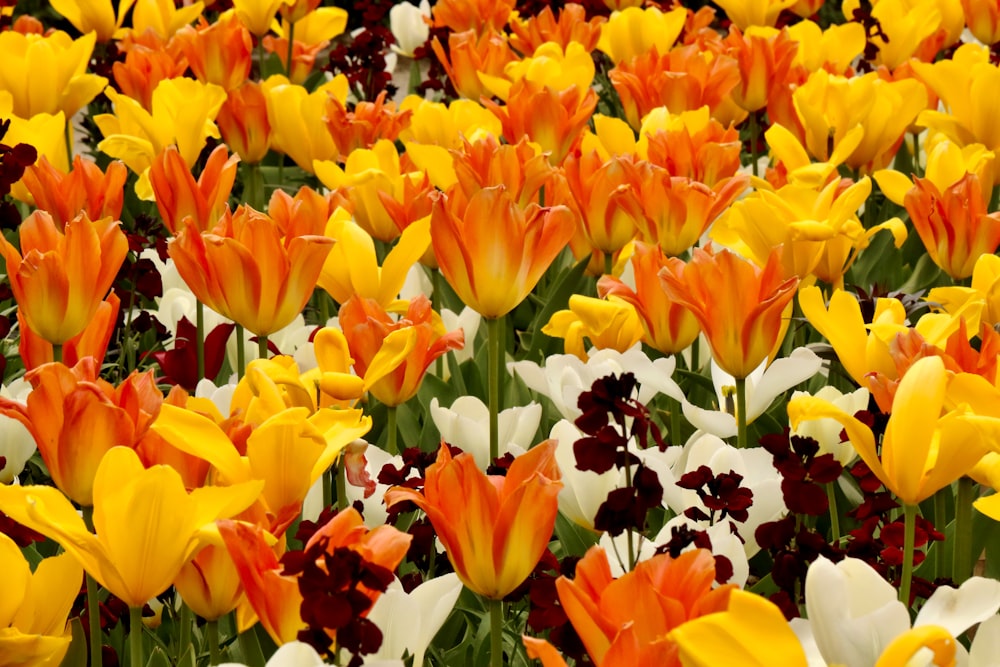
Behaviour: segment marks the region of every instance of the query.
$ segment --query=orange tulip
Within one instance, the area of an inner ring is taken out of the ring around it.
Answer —
[[[455,153],[454,166],[455,179],[464,201],[481,189],[502,184],[518,206],[523,208],[534,202],[538,202],[543,186],[548,200],[551,192],[559,189],[559,176],[543,155],[537,154],[525,138],[514,144],[501,144],[498,138],[488,136],[473,142],[466,141],[459,152]],[[450,198],[458,195],[449,185],[446,190]]]
[[[731,26],[729,35],[724,41],[729,53],[737,61],[741,78],[740,84],[733,89],[733,97],[736,104],[747,111],[754,112],[761,110],[767,105],[771,88],[782,83],[787,76],[798,47],[797,42],[791,39],[786,29],[779,32],[765,32],[758,28],[749,27],[744,34],[736,26]]]
[[[120,307],[120,300],[113,290],[106,300],[100,304],[94,316],[82,332],[64,343],[62,349],[62,361],[67,365],[73,366],[85,357],[94,357],[97,365],[103,364],[108,344],[114,330]],[[17,313],[20,330],[18,349],[26,371],[54,361],[54,350],[53,345],[33,332],[27,324],[22,313]]]
[[[667,264],[667,256],[656,246],[636,241],[632,262],[635,284],[635,291],[613,276],[603,276],[598,283],[598,292],[603,297],[616,296],[633,305],[643,324],[645,332],[644,342],[664,354],[676,354],[690,346],[700,333],[698,322],[686,307],[669,298],[661,286],[658,274]]]
[[[150,169],[150,180],[156,200],[157,208],[166,227],[173,234],[177,234],[186,218],[190,218],[195,227],[201,232],[212,229],[226,209],[233,184],[237,175],[238,155],[229,156],[226,146],[220,145],[212,151],[197,182],[193,178],[189,167],[175,146],[171,145],[155,158]]]
[[[612,157],[605,162],[593,151],[579,156],[571,155],[566,158],[564,165],[567,181],[579,210],[582,229],[591,247],[608,255],[617,252],[634,238],[638,221],[642,218],[642,206],[638,196],[638,173],[632,160],[625,157]]]
[[[453,458],[447,445],[442,444],[436,462],[427,469],[423,493],[400,487],[391,488],[384,497],[388,507],[409,499],[426,512],[438,535],[458,576],[469,589],[487,598],[499,600],[518,587],[531,572],[543,554],[551,538],[557,512],[557,496],[562,487],[559,470],[555,460],[556,441],[550,440],[536,446],[514,460],[505,477],[487,476],[478,468],[472,455],[465,453]]]
[[[575,578],[571,580],[563,576],[556,581],[560,602],[594,664],[680,666],[675,645],[666,637],[670,631],[690,620],[726,609],[734,585],[728,584],[712,589],[716,574],[714,556],[704,548],[688,551],[675,558],[663,553],[638,563],[632,571],[617,579],[612,578],[607,556],[603,548],[594,546],[577,565]]]
[[[70,499],[84,506],[92,506],[94,480],[98,465],[106,452],[116,446],[136,447],[146,434],[151,423],[159,411],[163,398],[156,386],[152,371],[140,374],[134,373],[116,388],[99,377],[99,369],[94,358],[86,357],[70,368],[62,364],[47,364],[28,372],[25,376],[34,388],[24,404],[0,397],[0,412],[21,422],[33,436],[54,483]]]
[[[638,142],[640,154],[645,150],[645,159],[656,165],[667,169],[671,176],[689,178],[713,188],[722,180],[735,176],[740,168],[740,155],[742,148],[739,138],[739,132],[732,126],[726,127],[709,116],[707,106],[697,110],[674,115],[669,113],[661,114],[656,111],[646,117],[640,133],[642,138]]]
[[[109,217],[115,220],[120,219],[124,196],[124,185],[128,175],[127,167],[120,161],[109,162],[106,173],[92,161],[75,155],[72,169],[66,174],[54,166],[42,154],[37,163],[27,168],[21,180],[33,199],[36,207],[49,213],[57,227],[63,227],[82,211],[92,220]]]
[[[348,111],[345,105],[335,97],[331,96],[327,102],[324,122],[343,161],[357,148],[371,148],[380,140],[396,141],[401,130],[408,126],[413,110],[397,111],[394,102],[385,103],[386,92],[382,91],[374,102],[363,101],[356,104],[353,111]]]
[[[905,205],[911,220],[932,260],[953,279],[960,280],[971,276],[976,262],[981,255],[994,253],[1000,243],[1000,212],[987,213],[987,208],[983,201],[982,189],[978,175],[967,173],[964,177],[941,192],[929,179],[914,177],[915,185],[905,196]]]
[[[505,27],[515,4],[515,0],[439,0],[434,6],[433,13],[434,25],[439,27],[444,26],[455,32],[474,30],[484,31],[488,30],[499,31]]]
[[[125,95],[137,101],[148,111],[152,111],[152,98],[153,92],[161,81],[183,76],[188,66],[187,60],[172,41],[169,46],[152,31],[139,37],[126,38],[119,48],[126,51],[124,62],[115,62],[112,67],[112,73],[119,90]]]
[[[965,21],[968,28],[977,39],[984,44],[991,45],[1000,41],[1000,7],[995,0],[960,0],[965,17]]]
[[[601,25],[607,21],[604,17],[595,16],[588,21],[586,17],[586,9],[582,4],[567,3],[560,11],[557,19],[550,6],[544,6],[539,13],[522,18],[515,16],[511,18],[509,27],[512,33],[510,37],[511,46],[520,53],[533,54],[538,47],[547,42],[556,42],[564,51],[571,41],[580,43],[586,52],[592,52],[597,45],[601,32]]]
[[[310,234],[281,229],[272,218],[249,207],[240,206],[235,213],[226,212],[212,232],[200,233],[192,221],[186,221],[183,228],[169,244],[169,253],[182,277],[198,299],[223,316],[233,320],[259,336],[273,333],[288,325],[302,310],[312,294],[333,241],[321,235],[325,220],[313,220],[314,231]]]
[[[479,36],[473,29],[462,32],[449,33],[447,56],[436,38],[431,41],[432,48],[445,70],[453,86],[460,96],[472,100],[478,100],[484,95],[489,96],[490,92],[483,84],[479,77],[480,73],[502,78],[506,65],[516,60],[515,55],[508,44],[504,35],[494,30],[489,30]]]
[[[233,560],[249,601],[265,629],[278,645],[297,640],[298,632],[306,627],[300,615],[303,597],[299,590],[298,577],[282,574],[283,567],[274,553],[268,546],[262,528],[228,520],[218,522],[219,531]],[[407,552],[412,536],[401,532],[391,526],[382,526],[369,531],[357,511],[350,508],[341,512],[316,532],[306,545],[306,552],[321,540],[326,540],[326,552],[332,554],[337,548],[347,548],[358,553],[365,561],[394,571]],[[377,592],[365,588],[364,593],[374,601],[378,596]]]
[[[509,312],[524,300],[556,257],[568,243],[574,231],[575,221],[569,209],[564,206],[542,208],[533,203],[522,209],[515,202],[504,186],[483,188],[471,196],[464,210],[448,202],[458,201],[459,197],[438,196],[434,202],[431,221],[432,246],[442,274],[463,302],[487,318],[498,318]]]
[[[691,261],[686,264],[677,258],[670,258],[660,274],[662,286],[670,298],[690,309],[707,337],[715,362],[725,371],[737,379],[745,378],[772,354],[781,342],[787,329],[789,312],[799,281],[796,277],[783,279],[779,249],[771,253],[763,270],[728,250],[716,251],[695,248]]]
[[[411,301],[404,316],[394,321],[374,299],[352,297],[340,308],[339,317],[358,375],[364,377],[364,387],[381,402],[389,406],[398,406],[413,397],[418,391],[425,372],[434,360],[451,350],[462,349],[465,335],[461,329],[445,334],[442,324],[435,326],[430,301],[422,295]]]
[[[93,221],[83,212],[65,224],[65,232],[46,211],[37,210],[23,221],[19,229],[21,252],[4,239],[0,239],[0,253],[5,259],[11,287],[24,320],[32,331],[51,343],[61,345],[81,332],[93,318],[114,280],[128,252],[128,242],[117,221],[107,217]]]
[[[186,26],[176,33],[175,39],[188,62],[195,77],[203,83],[212,83],[220,86],[228,91],[237,88],[249,78],[251,70],[253,42],[249,31],[231,11],[222,14],[214,24],[209,24],[204,17],[199,18],[198,27]]]
[[[271,127],[268,120],[266,99],[259,83],[252,81],[248,81],[239,87],[227,92],[227,99],[220,108],[216,121],[223,139],[232,151],[240,156],[241,160],[253,164],[259,163],[268,152]]]

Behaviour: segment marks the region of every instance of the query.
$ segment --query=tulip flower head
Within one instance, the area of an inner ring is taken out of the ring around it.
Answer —
[[[93,161],[76,156],[70,171],[66,174],[53,165],[43,154],[35,165],[28,166],[22,179],[23,184],[30,194],[35,206],[50,213],[57,227],[63,228],[83,210],[92,221],[108,217],[114,220],[120,219],[124,197],[124,186],[128,171],[124,164],[118,161],[112,161],[104,172]]]

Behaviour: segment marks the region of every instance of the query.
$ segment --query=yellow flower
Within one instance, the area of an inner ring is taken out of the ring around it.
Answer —
[[[937,0],[879,0],[872,4],[871,16],[879,21],[883,32],[873,36],[872,42],[878,49],[875,64],[884,65],[892,70],[917,55],[923,42],[934,35],[941,26],[943,17],[938,8]],[[847,0],[843,5],[844,17],[851,17],[860,4],[859,0]]]
[[[13,114],[27,120],[39,113],[54,114],[61,111],[67,118],[72,116],[105,88],[108,79],[86,72],[96,39],[96,34],[88,34],[74,40],[63,31],[55,31],[46,36],[33,34],[27,35],[11,30],[0,32],[0,57],[4,65],[0,68],[0,91],[9,91],[13,100]]]
[[[325,235],[337,241],[324,265],[318,284],[324,289],[340,304],[346,303],[354,295],[375,300],[385,309],[398,297],[409,270],[430,247],[430,218],[427,217],[412,224],[404,230],[398,242],[386,256],[380,268],[378,262],[374,243],[370,235],[354,222],[343,209],[339,209],[327,224]]]
[[[83,34],[95,32],[97,41],[103,43],[111,40],[116,31],[121,27],[125,17],[136,0],[124,0],[119,3],[116,11],[110,0],[52,0],[51,6]]]
[[[263,84],[271,130],[271,148],[292,158],[298,166],[310,174],[314,173],[314,160],[335,160],[339,153],[328,131],[322,131],[328,98],[332,95],[345,104],[349,85],[345,76],[339,75],[332,80],[320,86],[311,93],[302,86],[290,83],[284,76],[271,76]]]
[[[993,189],[993,178],[995,158],[995,153],[981,144],[973,143],[963,146],[939,135],[935,135],[940,138],[927,146],[927,162],[923,180],[928,181],[936,187],[939,192],[943,192],[964,178],[967,173],[975,174],[979,178],[986,204]],[[880,188],[887,198],[900,206],[904,206],[907,193],[916,186],[908,174],[889,169],[876,171],[873,175]]]
[[[978,258],[973,269],[971,287],[952,286],[933,288],[926,297],[930,303],[940,305],[943,310],[953,314],[976,301],[983,300],[981,321],[993,326],[1000,323],[1000,257],[992,254],[983,254]]]
[[[233,5],[236,14],[239,19],[254,35],[261,37],[269,32],[276,13],[283,4],[293,4],[284,0],[234,0]]]
[[[142,108],[139,102],[118,93],[111,86],[104,91],[115,107],[115,114],[100,114],[93,119],[105,138],[97,145],[99,150],[122,161],[140,177],[136,185],[136,194],[142,199],[153,199],[152,187],[149,181],[149,169],[154,158],[170,145],[175,144],[186,164],[195,164],[209,137],[216,138],[220,136],[214,120],[226,98],[224,89],[213,84],[204,84],[194,79],[179,78],[162,80],[153,92],[151,113]]]
[[[764,26],[773,27],[781,11],[794,5],[797,0],[718,0],[717,4],[725,11],[730,20],[742,30],[746,30],[749,26]]]
[[[825,30],[811,20],[805,20],[787,28],[792,39],[798,42],[799,46],[793,61],[793,65],[800,65],[810,72],[814,72],[828,65],[831,71],[843,73],[851,66],[855,58],[861,54],[866,44],[866,36],[865,29],[860,23],[854,22],[831,26]]]
[[[602,25],[597,48],[606,53],[614,64],[628,61],[638,55],[642,55],[654,48],[661,54],[667,53],[674,45],[685,25],[687,10],[681,7],[665,13],[656,7],[649,7],[645,9],[638,7],[628,7],[619,12],[615,12],[606,23]]]
[[[181,28],[195,21],[201,14],[204,8],[204,3],[200,0],[189,5],[178,7],[174,0],[136,0],[132,15],[132,32],[137,36],[151,30],[165,40],[169,39]]]
[[[569,297],[569,309],[555,312],[541,332],[552,337],[563,338],[566,353],[575,355],[585,362],[588,358],[584,338],[589,339],[591,346],[597,349],[612,349],[623,353],[641,340],[644,334],[643,325],[634,307],[625,300],[612,296],[607,299],[599,299],[575,294]]]
[[[827,401],[806,395],[793,398],[787,408],[792,428],[797,428],[801,422],[823,418],[833,418],[843,426],[862,459],[883,484],[905,504],[916,505],[967,473],[988,450],[985,436],[992,434],[1000,420],[976,417],[961,407],[945,412],[948,375],[941,357],[932,356],[920,359],[909,368],[899,383],[893,403],[893,410],[879,448],[869,427]]]
[[[480,78],[490,91],[502,99],[507,100],[513,83],[524,80],[559,91],[574,87],[582,94],[591,86],[595,73],[594,63],[591,56],[579,42],[570,42],[565,49],[555,42],[546,42],[537,48],[532,56],[508,64],[504,69],[504,78],[481,74]]]
[[[25,119],[13,113],[13,97],[8,91],[0,90],[0,118],[10,121],[10,125],[4,137],[4,143],[13,147],[20,143],[26,143],[36,148],[39,158],[45,156],[51,165],[65,174],[70,169],[65,136],[66,121],[62,110],[54,114],[40,113]],[[12,194],[20,200],[29,202],[33,199],[20,181],[12,189]]]
[[[141,607],[150,599],[168,588],[182,566],[207,543],[206,532],[216,519],[230,517],[250,505],[263,488],[259,481],[226,488],[204,488],[188,493],[178,473],[170,467],[159,465],[144,470],[134,450],[116,446],[105,455],[97,471],[94,486],[94,523],[96,535],[89,532],[80,516],[68,499],[52,486],[0,487],[0,508],[16,521],[55,540],[108,590],[132,607]]]
[[[4,573],[4,591],[0,599],[0,657],[5,665],[58,666],[70,645],[71,634],[67,618],[80,587],[84,571],[69,553],[42,560],[33,573],[17,545],[4,534],[0,534],[0,567]]]

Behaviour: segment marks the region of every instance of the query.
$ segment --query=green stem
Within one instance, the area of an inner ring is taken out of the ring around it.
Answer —
[[[72,167],[74,156],[72,134],[72,119],[67,117],[64,128],[64,135],[67,152],[68,165]]]
[[[196,351],[197,377],[199,381],[205,377],[205,324],[204,305],[200,300],[196,300]]]
[[[130,607],[130,631],[129,636],[130,658],[130,663],[131,667],[144,667],[142,632],[143,625],[142,620],[142,607]]]
[[[670,412],[670,424],[669,437],[672,444],[677,445],[683,444],[681,437],[681,407],[680,402],[676,399],[668,397],[667,402]]]
[[[419,85],[422,81],[422,78],[420,70],[419,61],[415,58],[411,58],[409,72],[408,92],[411,94],[415,94]]]
[[[60,344],[53,344],[53,362],[62,363],[63,359],[63,346]]]
[[[263,359],[269,359],[268,337],[267,335],[258,335],[258,358]]]
[[[488,602],[490,617],[490,642],[491,650],[490,661],[491,667],[502,667],[503,663],[502,632],[503,619],[502,600],[496,599],[490,599]]]
[[[193,622],[193,613],[190,607],[182,600],[181,603],[180,616],[178,621],[179,629],[179,636],[177,658],[181,657],[191,644],[191,629]]]
[[[972,506],[974,499],[975,491],[973,479],[964,476],[958,480],[956,499],[954,533],[953,581],[957,587],[968,579],[971,573],[970,569],[972,562]]]
[[[627,571],[631,571],[635,564],[635,549],[633,539],[633,531],[630,529],[626,529],[627,546],[628,556]],[[630,463],[626,462],[625,469],[625,478],[626,488],[632,488],[632,480],[631,467]]]
[[[286,54],[286,72],[289,80],[291,81],[292,77],[293,63],[293,58],[294,48],[293,50],[295,27],[295,23],[291,22],[289,27],[288,36],[288,42]]]
[[[102,648],[103,643],[100,620],[99,584],[90,573],[86,573],[86,590],[88,613],[88,619],[90,654],[90,667],[101,667],[103,661]],[[93,519],[93,506],[84,506],[82,510],[83,520],[88,530],[93,532],[94,528]]]
[[[738,378],[735,380],[736,386],[736,395],[737,401],[736,412],[738,429],[737,446],[740,449],[747,448],[748,440],[746,414],[746,382],[745,378]]]
[[[397,435],[397,406],[387,406],[387,439],[386,450],[390,455],[394,456],[398,454]]]
[[[920,152],[920,143],[919,132],[912,132],[913,144],[913,160],[912,162],[914,174],[920,177],[923,177],[923,171],[920,165],[919,150]]]
[[[237,373],[238,379],[242,379],[245,373],[246,364],[245,355],[245,350],[244,329],[241,324],[236,324],[235,331],[237,338]]]
[[[320,320],[319,325],[322,327],[326,327],[330,317],[330,297],[325,290],[321,289],[318,292],[318,296],[319,316]]]
[[[700,354],[700,336],[695,338],[690,347],[691,363],[689,370],[695,373],[700,372],[700,366],[699,362]]]
[[[337,499],[338,509],[342,511],[349,506],[346,489],[347,488],[346,467],[343,452],[337,464]]]
[[[257,36],[255,45],[257,64],[258,62],[258,81],[264,81],[264,60],[265,58],[262,40],[262,36]]]
[[[265,663],[260,645],[253,626],[246,631],[239,634],[239,642],[243,656],[244,663],[250,667],[264,667]]]
[[[264,190],[263,177],[259,163],[245,163],[243,166],[245,183],[244,198],[246,203],[251,207],[259,211],[263,211],[264,207]]]
[[[221,663],[221,654],[219,642],[218,620],[206,621],[205,630],[205,637],[210,653],[210,665],[217,665]]]
[[[322,478],[323,507],[328,508],[333,504],[333,498],[334,468],[331,467],[323,473]],[[339,466],[339,464],[335,464],[335,466]]]
[[[933,515],[935,528],[943,534],[947,525],[946,506],[946,498],[944,494],[951,490],[946,487],[935,493],[933,497]],[[937,552],[938,556],[935,560],[935,578],[943,577],[945,574],[944,562],[942,544],[937,547]]]
[[[830,482],[825,485],[831,523],[831,528],[832,544],[839,544],[840,536],[839,513],[835,493],[835,482]]]
[[[910,593],[913,570],[913,562],[915,537],[916,505],[904,504],[904,538],[903,567],[899,595],[900,601],[909,608],[910,600]]]
[[[498,425],[500,382],[500,318],[489,318],[487,322],[488,368],[488,395],[490,446],[490,456],[489,463],[491,466],[493,462],[499,455],[499,438]]]
[[[749,117],[750,145],[751,151],[751,159],[752,173],[755,177],[758,176],[758,145],[759,129],[758,116],[757,112],[750,112]]]
[[[604,253],[604,266],[605,264],[604,273],[607,275],[613,275],[614,261],[613,253]]]

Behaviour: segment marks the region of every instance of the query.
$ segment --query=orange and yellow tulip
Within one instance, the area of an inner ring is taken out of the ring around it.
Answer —
[[[479,470],[472,455],[465,453],[453,458],[446,444],[441,446],[435,463],[427,469],[423,493],[400,487],[391,488],[384,496],[388,507],[403,501],[411,501],[426,512],[448,554],[449,559],[463,583],[471,590],[489,599],[500,600],[522,583],[531,572],[544,552],[551,537],[557,512],[557,496],[562,486],[555,458],[556,442],[550,440],[538,445],[514,460],[505,477],[489,477]]]
[[[576,3],[568,3],[559,11],[557,19],[550,6],[545,6],[536,14],[522,18],[516,15],[511,16],[509,24],[511,46],[521,53],[533,53],[544,43],[553,42],[564,49],[573,41],[582,45],[585,51],[592,52],[597,45],[605,19],[599,15],[587,20],[585,7]]]
[[[193,177],[188,166],[175,146],[168,146],[154,161],[150,170],[150,182],[156,198],[157,208],[164,223],[171,234],[178,234],[185,219],[189,219],[199,231],[207,231],[213,228],[226,209],[230,193],[235,180],[239,159],[237,155],[230,156],[225,146],[220,145],[213,150],[205,163],[205,167],[197,181]]]
[[[799,282],[796,277],[784,278],[777,249],[769,256],[765,267],[761,269],[730,251],[707,251],[696,247],[691,260],[687,263],[672,257],[660,274],[662,285],[670,298],[689,309],[698,321],[711,347],[713,357],[718,366],[737,379],[745,378],[774,352],[781,343],[788,326],[792,302]],[[719,290],[722,285],[739,286],[738,290]]]
[[[328,98],[332,95],[345,102],[349,86],[345,76],[339,75],[332,80],[311,91],[280,76],[269,77],[261,86],[265,95],[270,133],[271,148],[292,158],[298,166],[309,173],[314,173],[314,161],[319,160],[332,160],[338,158],[338,152],[329,133],[315,130],[323,126]]]
[[[498,77],[503,75],[505,67],[515,59],[515,55],[510,47],[504,34],[491,29],[479,35],[473,29],[462,32],[453,32],[449,34],[447,55],[436,38],[432,40],[432,48],[445,70],[453,86],[460,96],[472,100],[478,100],[484,95],[491,95],[489,91],[480,79],[480,74]]]
[[[412,110],[397,110],[394,102],[385,102],[386,92],[382,91],[373,102],[362,101],[357,103],[350,112],[344,103],[335,97],[329,97],[326,108],[325,124],[339,153],[338,160],[348,159],[354,150],[361,148],[370,148],[380,141],[394,142],[405,127],[409,124]]]
[[[488,30],[499,31],[506,26],[515,4],[514,0],[441,0],[435,4],[433,11],[434,26],[445,26],[453,32],[472,30],[484,31]]]
[[[62,344],[80,333],[92,319],[110,288],[128,252],[128,242],[117,221],[109,217],[93,221],[83,212],[67,223],[64,231],[47,212],[38,210],[31,214],[19,227],[20,252],[4,239],[0,239],[0,254],[5,260],[12,291],[28,327],[42,338],[54,344]]]
[[[249,78],[251,70],[251,54],[253,45],[249,30],[243,26],[233,12],[224,12],[215,23],[209,24],[202,16],[197,27],[186,26],[176,33],[175,40],[186,58],[195,77],[202,82],[215,84],[228,91],[235,89],[241,85]]]
[[[205,488],[187,492],[177,472],[168,466],[154,466],[145,470],[135,452],[128,447],[114,447],[106,453],[98,466],[94,481],[94,504],[93,521],[96,534],[87,530],[83,519],[72,505],[56,488],[40,486],[8,486],[0,488],[0,509],[20,523],[53,539],[78,561],[99,583],[131,607],[140,608],[169,587],[184,563],[188,562],[206,542],[211,523],[220,518],[228,517],[249,505],[261,490],[261,482],[251,482],[227,488]]]
[[[615,296],[605,299],[601,299],[574,294],[569,297],[569,309],[555,312],[541,332],[551,337],[564,339],[564,349],[567,354],[573,354],[585,362],[588,357],[584,339],[589,340],[592,348],[599,349],[611,349],[624,353],[643,337],[643,326],[633,305]]]
[[[1000,41],[1000,6],[992,0],[960,0],[963,10],[967,27],[980,42],[987,45],[992,45]]]
[[[785,30],[778,32],[772,30],[750,27],[743,33],[734,26],[725,40],[728,53],[737,60],[741,77],[740,84],[733,89],[733,98],[737,105],[749,112],[756,112],[766,107],[771,88],[783,82],[787,76],[797,49],[797,44]]]
[[[233,320],[259,336],[272,333],[285,327],[301,312],[313,291],[333,241],[322,235],[322,227],[316,227],[311,234],[282,230],[271,217],[242,205],[235,213],[226,212],[211,232],[201,233],[191,221],[186,221],[183,228],[169,244],[169,251],[182,277],[200,301],[225,317]],[[312,220],[313,225],[322,225],[326,220]]]
[[[81,333],[63,343],[61,352],[63,364],[73,366],[86,357],[94,357],[98,366],[102,365],[119,314],[120,300],[113,290],[98,307],[93,317]],[[26,371],[55,361],[55,353],[53,345],[30,329],[22,313],[18,311],[18,320],[20,331],[18,350]]]
[[[227,99],[220,108],[216,121],[223,139],[232,151],[240,156],[242,161],[253,164],[259,163],[268,152],[270,145],[270,134],[271,130],[267,112],[267,102],[259,82],[248,81],[239,87],[227,92]]]
[[[631,159],[616,156],[604,161],[595,150],[578,156],[574,154],[569,155],[563,163],[566,179],[580,213],[581,229],[591,247],[606,254],[612,254],[619,251],[636,236],[638,221],[643,217],[642,206],[638,191],[638,172]]]
[[[105,172],[94,162],[75,156],[72,169],[68,173],[64,173],[49,162],[43,154],[37,163],[28,167],[21,181],[30,194],[36,207],[49,212],[57,228],[63,228],[82,211],[92,220],[108,217],[116,221],[120,218],[124,197],[124,185],[129,171],[119,160],[110,162]]]
[[[387,406],[398,406],[412,398],[418,391],[425,372],[434,360],[451,350],[462,349],[465,335],[461,329],[445,333],[442,325],[435,323],[430,301],[421,295],[411,301],[402,317],[394,321],[378,303],[371,299],[353,297],[340,308],[339,317],[358,375],[364,378],[364,388]]]
[[[175,41],[167,42],[154,33],[147,33],[136,37],[131,36],[119,42],[119,49],[126,52],[124,61],[115,62],[112,66],[112,74],[120,92],[140,103],[143,109],[151,112],[153,93],[161,81],[183,76],[188,67],[187,60]]]
[[[481,189],[470,197],[464,209],[452,203],[460,200],[455,196],[440,196],[435,200],[431,220],[432,245],[442,274],[464,302],[486,318],[498,318],[509,312],[527,296],[555,258],[568,243],[574,232],[575,222],[568,208],[561,206],[542,208],[533,203],[522,209],[503,185]]]

